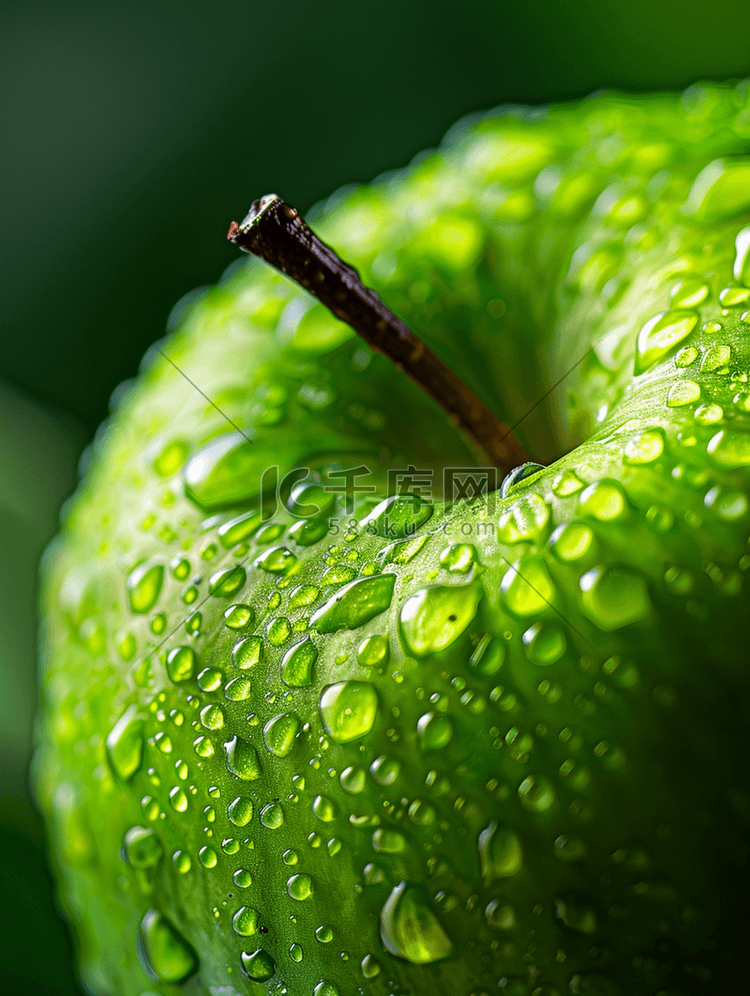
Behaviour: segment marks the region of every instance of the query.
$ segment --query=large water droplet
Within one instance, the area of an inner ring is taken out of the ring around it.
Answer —
[[[252,820],[254,809],[253,803],[249,798],[238,796],[228,805],[227,814],[230,821],[237,827],[244,827]]]
[[[127,831],[123,841],[122,856],[133,868],[142,869],[151,869],[159,863],[163,854],[163,847],[153,829],[135,826]]]
[[[405,494],[393,496],[382,501],[361,521],[360,527],[363,531],[373,533],[388,538],[397,538],[414,535],[420,526],[429,520],[433,513],[433,506],[417,495]]]
[[[579,509],[582,514],[589,515],[602,522],[612,521],[620,517],[625,511],[627,506],[624,492],[620,485],[615,481],[600,480],[588,486],[581,494],[579,500]]]
[[[232,922],[233,929],[239,936],[253,936],[258,932],[259,916],[258,911],[251,907],[241,906],[234,915]]]
[[[701,388],[699,384],[689,379],[685,379],[673,384],[668,393],[667,402],[667,407],[682,407],[696,402],[700,399],[701,393]]]
[[[722,429],[713,436],[707,445],[707,452],[717,464],[727,469],[737,469],[750,465],[750,434]]]
[[[381,911],[380,918],[380,933],[383,944],[390,953],[413,964],[430,964],[450,957],[453,950],[451,942],[423,896],[413,887],[402,881],[390,894]]]
[[[249,742],[235,735],[231,740],[225,743],[226,764],[228,771],[244,781],[254,781],[261,777],[262,771],[259,758],[256,750]]]
[[[307,636],[288,650],[283,657],[280,671],[282,680],[288,687],[301,688],[309,686],[312,682],[314,665],[318,656],[317,648]]]
[[[549,547],[556,558],[564,562],[573,562],[581,559],[590,551],[594,538],[593,530],[587,525],[576,522],[567,522],[558,526],[549,538]]]
[[[502,498],[506,498],[513,488],[522,482],[535,476],[540,472],[545,469],[544,465],[532,462],[528,462],[516,467],[506,474],[501,483],[500,494]]]
[[[299,719],[294,713],[285,713],[276,716],[266,723],[263,730],[264,741],[268,750],[277,757],[285,757],[290,753],[301,724]]]
[[[420,590],[408,598],[402,607],[400,616],[401,632],[408,651],[420,657],[443,650],[455,642],[467,629],[475,617],[483,592],[479,584],[456,586],[437,586]]]
[[[604,631],[611,631],[646,618],[651,610],[651,604],[645,580],[639,575],[625,568],[599,566],[584,574],[579,581],[582,594],[582,608],[587,617]]]
[[[381,635],[373,635],[366,638],[359,645],[357,649],[357,660],[360,665],[367,667],[381,667],[388,663],[390,656],[390,647],[388,637]]]
[[[417,732],[422,750],[436,750],[444,748],[451,741],[453,734],[453,728],[451,720],[439,713],[432,712],[422,715],[419,719],[417,725]]]
[[[396,578],[395,574],[387,573],[356,580],[344,586],[313,614],[309,624],[323,634],[344,628],[354,629],[367,622],[388,608],[391,603]]]
[[[235,644],[232,650],[232,660],[235,667],[241,670],[247,670],[256,666],[261,660],[263,648],[263,642],[261,637],[253,635]]]
[[[210,577],[209,584],[209,593],[215,597],[224,597],[229,598],[235,595],[246,583],[246,573],[243,567],[239,563],[216,572]]]
[[[556,798],[554,788],[551,781],[543,776],[528,775],[520,784],[518,790],[518,796],[523,806],[530,811],[542,813],[548,811],[553,807]]]
[[[664,436],[660,429],[650,429],[635,435],[628,440],[624,448],[624,461],[632,465],[648,464],[654,462],[664,451]]]
[[[143,740],[144,720],[139,716],[136,705],[131,705],[123,714],[113,727],[106,739],[106,745],[107,755],[115,774],[125,781],[133,777],[140,767],[143,753]]]
[[[163,564],[146,561],[132,570],[127,579],[127,589],[130,608],[133,613],[140,614],[148,612],[155,604],[161,591],[164,577],[164,568]]]
[[[499,539],[504,543],[513,544],[524,541],[530,541],[537,537],[546,527],[550,517],[550,508],[540,495],[531,494],[522,497],[500,516],[498,532]]]
[[[531,555],[525,555],[509,567],[503,578],[500,589],[506,608],[513,614],[520,617],[526,617],[538,614],[548,607],[555,597],[555,586],[542,560]]]
[[[145,962],[145,967],[150,974],[165,983],[176,983],[183,982],[197,971],[198,965],[197,955],[190,944],[165,916],[154,909],[150,909],[143,918],[140,925],[141,954]]]
[[[293,875],[287,880],[286,887],[288,895],[292,898],[298,901],[303,901],[307,899],[312,895],[313,889],[313,885],[312,880],[309,875],[302,873]]]
[[[659,313],[643,325],[638,335],[636,347],[635,373],[640,375],[691,334],[698,322],[699,316],[697,312],[679,309]]]
[[[248,978],[256,982],[264,982],[270,979],[276,972],[275,962],[272,956],[262,949],[258,949],[251,953],[241,952],[241,962],[242,970]]]
[[[523,865],[523,854],[520,839],[509,827],[502,825],[494,820],[479,834],[478,845],[482,874],[485,885],[489,885],[496,879],[508,878],[518,873]]]
[[[172,681],[176,683],[182,682],[190,679],[193,675],[196,659],[194,650],[187,646],[181,646],[170,651],[167,657],[166,664],[167,673]]]
[[[367,682],[355,681],[346,681],[330,685],[324,690],[319,703],[319,711],[326,730],[333,740],[341,745],[359,739],[369,733],[375,722],[379,704],[378,696],[373,686]]]

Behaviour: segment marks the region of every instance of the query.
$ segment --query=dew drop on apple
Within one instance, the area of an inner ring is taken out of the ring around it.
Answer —
[[[153,829],[139,826],[133,826],[125,833],[122,849],[122,857],[131,867],[139,869],[151,869],[158,865],[163,855],[163,846]]]
[[[164,568],[163,564],[147,561],[133,569],[127,577],[127,588],[130,610],[136,614],[142,614],[151,610],[155,604],[161,591],[164,577]]]
[[[237,910],[232,919],[232,926],[234,930],[238,935],[246,937],[255,935],[258,931],[259,921],[260,917],[258,911],[252,907],[242,906]]]
[[[624,567],[613,567],[599,566],[587,572],[580,578],[581,600],[582,608],[586,616],[601,629],[605,631],[612,631],[647,618],[651,611],[651,603],[646,582],[641,576]]]
[[[140,923],[140,939],[139,954],[146,963],[146,969],[163,983],[180,983],[196,973],[199,963],[195,951],[186,939],[166,917],[155,909],[149,909]]]
[[[313,614],[310,621],[310,626],[323,634],[343,629],[355,629],[369,621],[387,609],[391,603],[396,578],[395,574],[385,573],[379,575],[361,578],[346,585],[338,591]]]
[[[287,894],[292,898],[299,902],[304,901],[311,897],[313,893],[313,885],[311,877],[303,873],[293,875],[287,880],[286,887]]]
[[[242,952],[240,958],[242,970],[249,979],[255,982],[264,982],[269,980],[275,973],[276,968],[274,958],[263,949],[258,949],[252,952]]]
[[[403,881],[391,891],[380,913],[380,936],[385,947],[392,955],[414,964],[430,964],[450,957],[453,952],[452,944],[425,897],[415,888]]]
[[[136,705],[131,705],[122,715],[112,728],[106,739],[106,746],[107,756],[114,771],[123,781],[128,781],[134,776],[141,766],[143,754],[143,740],[144,720],[139,716]]]
[[[244,781],[254,781],[261,777],[262,771],[257,751],[247,740],[236,735],[224,744],[227,770],[232,774]]]
[[[416,656],[425,656],[443,650],[455,642],[468,628],[475,618],[483,593],[479,584],[435,586],[423,589],[410,596],[403,605],[400,616],[400,630],[406,649]]]
[[[659,313],[645,323],[638,334],[636,346],[635,373],[640,374],[646,371],[692,333],[699,321],[699,315],[696,311],[677,309]]]
[[[378,713],[379,701],[375,688],[368,682],[350,680],[329,685],[325,688],[319,700],[319,710],[321,719],[327,733],[336,743],[343,744],[357,740],[365,736],[372,730]]]
[[[539,775],[528,775],[521,783],[518,788],[518,796],[523,806],[530,811],[540,813],[548,811],[554,806],[556,799],[554,788],[551,781],[546,777]]]
[[[301,725],[300,718],[293,713],[283,713],[274,717],[266,723],[263,729],[263,736],[265,745],[268,751],[278,757],[286,757],[292,749]]]
[[[507,570],[501,583],[500,590],[505,606],[512,614],[522,618],[538,614],[548,608],[556,593],[556,589],[547,569],[542,560],[529,555],[524,555]]]
[[[523,864],[523,854],[520,840],[515,832],[507,826],[499,824],[496,820],[492,820],[486,828],[479,834],[478,847],[482,877],[487,886],[495,880],[511,877],[519,872]]]
[[[417,722],[417,732],[421,748],[426,751],[433,750],[440,750],[449,744],[453,736],[453,726],[449,718],[439,713],[431,712],[422,715]]]
[[[283,825],[284,821],[284,812],[282,806],[277,802],[272,802],[265,806],[260,813],[260,820],[262,825],[269,829],[277,829]]]
[[[624,462],[633,465],[639,465],[653,463],[662,455],[664,448],[664,436],[660,429],[650,429],[632,436],[626,443],[624,449]]]
[[[372,668],[385,666],[388,662],[390,658],[390,644],[387,636],[381,635],[371,635],[363,640],[359,645],[357,649],[357,660],[360,665]]]

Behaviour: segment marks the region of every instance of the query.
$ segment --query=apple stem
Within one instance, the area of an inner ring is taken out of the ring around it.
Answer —
[[[227,238],[242,250],[259,257],[295,281],[317,298],[337,317],[348,324],[375,350],[384,354],[442,406],[448,415],[479,444],[503,475],[530,459],[510,429],[496,417],[456,374],[383,303],[375,291],[363,285],[356,270],[341,260],[335,252],[318,238],[296,210],[272,193],[254,202],[242,223],[232,222]]]

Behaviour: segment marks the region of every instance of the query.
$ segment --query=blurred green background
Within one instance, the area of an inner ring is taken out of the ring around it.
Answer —
[[[381,0],[363,5],[349,0],[265,0],[97,2],[86,0],[6,0],[0,12],[0,157],[2,229],[0,336],[0,714],[0,989],[54,996],[77,993],[70,936],[55,912],[53,887],[46,867],[43,831],[26,788],[35,700],[36,571],[39,554],[55,530],[59,506],[73,488],[78,455],[108,411],[108,398],[119,382],[134,375],[146,346],[162,335],[172,305],[191,288],[214,281],[236,255],[225,239],[226,229],[259,194],[275,191],[303,210],[342,184],[368,180],[435,144],[459,116],[506,102],[538,103],[577,97],[599,88],[673,89],[702,78],[735,78],[750,74],[750,4],[745,0],[542,0],[524,4],[504,0]]]

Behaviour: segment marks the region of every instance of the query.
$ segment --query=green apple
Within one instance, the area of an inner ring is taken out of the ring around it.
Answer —
[[[501,492],[459,497],[444,483],[489,463],[437,404],[312,298],[258,261],[239,260],[212,291],[191,302],[97,437],[90,466],[45,563],[43,690],[34,781],[49,824],[63,903],[78,934],[82,977],[93,993],[329,996],[646,995],[733,992],[745,939],[748,784],[747,584],[750,477],[750,131],[750,87],[695,86],[680,97],[633,98],[602,94],[576,105],[498,112],[466,123],[404,172],[337,196],[308,219],[380,295],[518,434],[543,467],[507,476]]]

